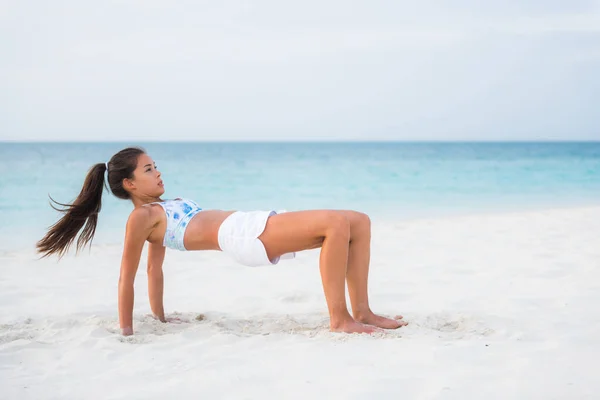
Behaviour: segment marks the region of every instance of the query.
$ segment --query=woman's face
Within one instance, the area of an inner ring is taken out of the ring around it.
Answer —
[[[159,197],[165,192],[163,182],[161,178],[161,174],[156,167],[155,163],[149,155],[145,154],[141,154],[138,158],[137,162],[137,166],[133,173],[133,179],[123,183],[128,191],[133,195],[140,197]]]

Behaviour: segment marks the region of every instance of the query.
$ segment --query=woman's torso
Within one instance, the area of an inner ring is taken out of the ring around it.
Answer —
[[[201,210],[194,215],[185,228],[184,243],[186,250],[220,250],[218,242],[218,230],[224,220],[235,211],[213,210]],[[149,242],[155,244],[163,245],[168,226],[168,218],[163,207],[157,203],[144,205],[150,208],[150,217],[153,228],[147,240]]]

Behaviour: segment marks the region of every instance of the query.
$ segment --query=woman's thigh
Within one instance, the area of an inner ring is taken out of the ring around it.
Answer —
[[[263,232],[259,237],[265,247],[269,260],[286,253],[297,252],[321,247],[326,234],[329,229],[337,224],[341,226],[348,223],[347,218],[342,214],[332,210],[309,210],[305,211],[295,211],[278,214],[269,217]]]
[[[305,211],[288,212],[272,216],[268,219],[265,229],[259,238],[263,243],[270,259],[281,256],[282,254],[312,249],[321,247],[328,229],[337,226],[341,229],[349,228],[349,240],[353,240],[360,233],[370,235],[371,223],[370,218],[366,214],[352,210],[307,210]]]

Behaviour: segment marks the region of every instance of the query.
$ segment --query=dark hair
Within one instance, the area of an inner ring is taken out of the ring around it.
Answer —
[[[57,202],[50,196],[51,201],[66,208],[59,209],[50,203],[51,207],[65,215],[50,227],[46,235],[37,242],[37,251],[45,257],[57,252],[61,258],[68,250],[80,230],[84,228],[77,241],[77,252],[92,240],[96,230],[98,215],[101,209],[101,202],[103,190],[106,186],[104,175],[108,168],[108,187],[115,196],[122,199],[129,199],[130,195],[123,187],[123,180],[133,178],[133,172],[136,168],[139,155],[146,153],[141,147],[128,147],[113,155],[107,164],[101,163],[93,165],[87,174],[81,191],[72,204],[65,204]]]

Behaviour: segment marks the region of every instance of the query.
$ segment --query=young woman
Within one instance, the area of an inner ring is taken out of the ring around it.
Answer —
[[[163,275],[162,268],[166,247],[182,251],[205,250],[218,250],[227,253],[244,266],[276,265],[282,257],[293,257],[296,252],[320,247],[320,272],[330,318],[330,331],[353,333],[371,333],[382,329],[395,329],[407,324],[398,316],[392,319],[374,314],[369,307],[367,282],[369,269],[371,229],[369,216],[353,211],[315,210],[279,213],[272,211],[239,211],[203,210],[192,200],[185,199],[161,200],[164,190],[161,175],[151,157],[141,148],[125,148],[114,155],[108,163],[95,164],[88,173],[80,193],[72,204],[56,203],[66,208],[57,210],[65,214],[37,244],[38,252],[46,256],[57,253],[61,256],[68,250],[78,233],[83,228],[77,240],[77,251],[93,239],[101,206],[105,171],[111,192],[119,198],[131,200],[134,206],[127,222],[118,289],[119,319],[123,335],[133,335],[134,280],[145,241],[149,242],[148,257],[149,301],[153,313],[161,322],[166,322],[163,307]],[[352,315],[348,311],[345,293],[346,281],[348,286]]]

